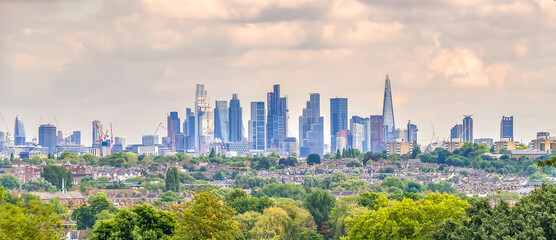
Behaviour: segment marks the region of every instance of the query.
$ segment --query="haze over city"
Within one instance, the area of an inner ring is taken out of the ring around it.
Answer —
[[[65,133],[81,129],[84,145],[91,145],[91,121],[96,119],[114,124],[114,135],[127,137],[128,143],[139,143],[142,135],[152,134],[170,111],[178,111],[183,120],[186,108],[194,106],[195,84],[205,84],[211,105],[217,100],[228,100],[237,92],[244,110],[243,123],[246,131],[251,101],[265,101],[274,84],[281,84],[281,94],[288,97],[289,118],[289,136],[298,137],[298,118],[311,92],[321,93],[321,113],[324,118],[324,142],[330,143],[329,99],[335,97],[349,98],[349,116],[367,116],[382,113],[385,74],[390,74],[396,125],[403,126],[410,120],[419,127],[419,144],[429,144],[433,123],[437,137],[448,139],[452,125],[460,122],[464,114],[473,115],[475,136],[498,139],[501,116],[514,116],[515,139],[526,143],[535,137],[536,132],[555,128],[556,112],[551,111],[556,87],[554,62],[556,49],[556,7],[553,1],[404,1],[341,1],[260,1],[253,5],[240,1],[120,1],[107,3],[102,1],[1,1],[0,6],[0,88],[0,109],[11,129],[16,115],[21,115],[25,121],[27,137],[36,136],[39,123],[59,123],[57,127]]]

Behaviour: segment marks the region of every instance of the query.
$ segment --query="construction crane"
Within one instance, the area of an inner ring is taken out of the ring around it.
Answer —
[[[435,125],[431,124],[432,130],[432,134],[430,144],[432,144],[435,140],[436,135],[435,131],[434,126]]]
[[[171,152],[175,152],[174,142],[174,138],[175,134],[170,130],[170,132],[172,132],[170,141],[171,143]],[[168,130],[166,127],[162,126],[161,126],[163,129]],[[173,125],[170,125],[170,128],[172,128],[171,126]]]
[[[155,137],[159,129],[162,125],[162,122],[160,122],[157,127],[154,133],[150,139],[149,137],[149,146],[152,146],[153,145],[154,135]]]
[[[98,126],[98,122],[94,121],[97,132],[98,140],[99,144],[100,156],[104,155],[102,153],[102,142],[104,141],[104,137],[101,129],[99,125]]]
[[[9,136],[10,136],[9,128],[6,122],[2,113],[0,111],[0,117],[1,117],[3,122],[6,129],[6,145],[9,146],[10,140]]]

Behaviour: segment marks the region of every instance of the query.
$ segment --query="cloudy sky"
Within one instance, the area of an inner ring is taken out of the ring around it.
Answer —
[[[298,137],[298,118],[311,92],[321,93],[321,110],[325,120],[325,142],[329,142],[329,97],[349,97],[349,115],[381,114],[385,74],[389,74],[392,81],[396,125],[403,126],[410,120],[419,126],[419,142],[427,145],[431,140],[433,124],[439,139],[447,138],[452,125],[460,123],[464,113],[473,115],[475,122],[475,137],[499,138],[500,117],[514,115],[516,140],[531,141],[537,131],[556,128],[556,3],[552,0],[413,0],[403,1],[381,0],[191,0],[46,1],[42,0],[29,1],[1,0],[0,5],[0,108],[12,133],[15,115],[22,115],[28,137],[38,136],[38,123],[54,123],[55,116],[62,131],[81,130],[84,144],[91,144],[91,121],[97,119],[114,125],[114,135],[127,137],[129,143],[138,143],[142,134],[153,134],[159,122],[164,122],[167,112],[178,111],[182,117],[186,108],[193,106],[195,83],[204,83],[211,100],[229,100],[233,93],[238,93],[243,107],[246,130],[250,101],[264,101],[273,84],[281,84],[283,93],[288,96],[290,135]],[[7,130],[0,122],[0,131]]]

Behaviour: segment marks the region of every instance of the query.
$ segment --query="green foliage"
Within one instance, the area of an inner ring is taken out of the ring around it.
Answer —
[[[20,188],[20,184],[18,178],[11,174],[5,174],[0,176],[0,184],[3,188],[11,190]]]
[[[276,178],[263,178],[258,176],[240,175],[235,178],[234,183],[235,186],[238,187],[245,189],[252,189],[261,188],[265,186],[266,185],[273,183],[278,183],[278,179]]]
[[[375,211],[369,211],[361,215],[346,219],[347,232],[348,232],[346,239],[430,239],[439,224],[449,219],[458,224],[465,216],[465,209],[468,205],[467,202],[451,195],[435,193],[429,195],[424,199],[417,202],[410,199],[405,199],[400,202],[396,201],[392,201],[389,205],[382,207]]]
[[[347,162],[346,167],[362,167],[362,164],[360,162],[356,161],[352,161],[348,163]]]
[[[233,219],[235,212],[232,208],[222,203],[220,199],[208,191],[205,190],[194,196],[192,201],[178,206],[173,209],[176,215],[177,225],[173,239],[220,239],[224,240],[231,239],[235,239],[238,235],[239,230],[238,225]]]
[[[316,189],[316,190],[309,194],[308,194],[303,203],[305,208],[310,212],[314,219],[317,225],[319,230],[322,230],[323,225],[328,221],[330,212],[334,206],[335,198],[332,194],[324,190],[320,189]]]
[[[306,239],[322,239],[322,237],[315,232],[315,225],[310,213],[306,210],[298,207],[292,203],[280,203],[275,206],[265,209],[262,215],[256,215],[252,213],[246,216],[241,216],[242,227],[246,226],[246,230],[242,230],[246,238],[253,239],[285,239],[289,240]],[[252,223],[254,216],[257,216],[255,221]],[[247,227],[252,226],[250,229]]]
[[[364,214],[368,209],[364,207],[359,206],[355,204],[353,198],[349,197],[345,197],[335,202],[334,208],[331,210],[329,218],[330,232],[333,237],[331,239],[339,239],[347,234],[344,223],[346,218]],[[357,198],[358,201],[361,198]]]
[[[114,217],[107,220],[98,221],[94,226],[92,240],[115,239],[121,240],[164,239],[168,239],[173,233],[175,225],[174,215],[171,213],[158,210],[152,205],[142,204],[130,209],[123,209],[117,213]]]
[[[71,218],[75,221],[77,225],[77,229],[81,230],[91,228],[95,225],[97,219],[97,215],[104,210],[108,210],[109,212],[113,213],[117,211],[110,201],[105,193],[101,192],[90,196],[87,201],[90,205],[82,205],[78,208],[73,211]]]
[[[321,160],[320,155],[316,154],[309,154],[307,158],[307,160],[306,160],[308,165],[319,164],[321,163]]]
[[[41,177],[55,186],[59,189],[63,188],[62,187],[62,179],[64,179],[64,184],[66,189],[70,189],[73,183],[73,177],[71,171],[68,171],[65,167],[61,166],[58,166],[48,165],[43,167],[41,174]]]
[[[377,201],[380,196],[383,196],[381,194],[373,192],[366,192],[361,194],[360,194],[356,201],[358,205],[368,208],[368,209],[372,209],[376,210],[375,205],[379,204],[378,203],[378,201]]]
[[[180,182],[179,178],[178,171],[176,167],[174,167],[167,170],[165,182],[166,186],[166,191],[180,192],[179,191]]]
[[[390,167],[385,167],[387,168],[383,168],[379,169],[379,173],[394,173],[394,168]]]
[[[163,202],[175,202],[179,203],[185,199],[184,197],[176,194],[176,193],[169,191],[162,194],[161,193],[160,200]]]
[[[285,183],[281,184],[275,183],[267,184],[254,194],[256,196],[265,196],[283,198],[289,198],[300,201],[306,198],[306,192],[301,185],[290,183]]]
[[[232,207],[238,214],[242,214],[249,211],[253,211],[261,213],[267,208],[273,205],[273,201],[267,196],[264,196],[259,198],[251,196],[245,196],[243,197],[238,197],[232,198],[232,200],[227,202],[228,206]]]
[[[49,182],[45,180],[46,179],[40,177],[36,177],[29,180],[22,185],[22,188],[30,192],[35,191],[56,191],[56,187]]]
[[[458,190],[456,188],[452,187],[450,183],[446,182],[442,182],[438,183],[429,183],[427,186],[428,190],[432,191],[433,192],[445,193],[456,194],[458,193]]]

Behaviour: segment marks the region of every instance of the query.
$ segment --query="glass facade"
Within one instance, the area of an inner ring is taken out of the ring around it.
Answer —
[[[330,131],[331,139],[331,153],[337,149],[336,142],[336,136],[338,132],[344,130],[348,130],[348,98],[330,98],[330,121],[331,133]]]
[[[302,116],[299,117],[299,155],[302,157],[306,157],[310,154],[318,154],[323,157],[324,151],[324,139],[323,132],[324,118],[320,114],[320,94],[316,93],[310,93],[310,100],[306,104],[306,106],[303,110]]]

